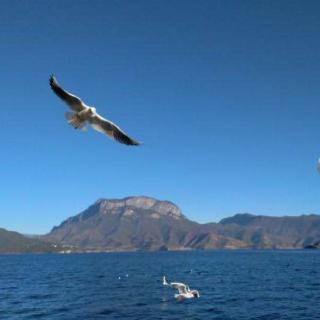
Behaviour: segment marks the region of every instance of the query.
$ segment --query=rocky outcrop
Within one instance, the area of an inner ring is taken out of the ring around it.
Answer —
[[[185,218],[178,207],[172,203],[167,201],[161,201],[148,197],[129,197],[122,199],[100,199],[87,209],[81,213],[64,221],[60,226],[53,228],[51,232],[43,238],[50,241],[57,241],[62,244],[76,246],[80,248],[100,250],[138,250],[142,249],[151,250],[156,250],[162,248],[171,248],[183,246],[184,239],[190,231],[197,228],[197,224],[186,219]]]

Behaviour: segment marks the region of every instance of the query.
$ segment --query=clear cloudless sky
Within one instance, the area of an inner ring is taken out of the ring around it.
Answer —
[[[0,184],[0,227],[25,233],[45,233],[66,218],[83,210],[99,198],[120,198],[132,195],[146,195],[175,202],[189,218],[201,222],[216,221],[239,212],[273,215],[294,215],[320,212],[320,177],[315,168],[320,151],[320,1],[237,1],[169,0],[49,1],[3,0],[0,4],[0,69],[1,99],[0,149],[1,155]],[[55,74],[61,85],[95,107],[104,116],[119,124],[129,135],[144,142],[142,147],[128,147],[114,142],[96,131],[79,132],[69,127],[63,115],[67,108],[50,90],[48,80],[50,73]]]

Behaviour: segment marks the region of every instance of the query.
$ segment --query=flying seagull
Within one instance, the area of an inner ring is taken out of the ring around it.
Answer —
[[[178,294],[175,294],[174,297],[175,297],[177,301],[181,301],[185,299],[195,298],[199,298],[200,296],[198,290],[190,290],[189,286],[186,285],[182,283],[174,282],[168,283],[165,276],[163,276],[163,284],[164,286],[168,286],[170,287],[178,290]]]
[[[317,162],[317,169],[320,174],[320,157]]]
[[[116,125],[110,121],[104,118],[97,113],[95,108],[87,105],[78,97],[64,90],[58,83],[54,75],[51,75],[49,82],[52,89],[56,95],[60,98],[67,104],[68,104],[72,112],[67,112],[66,115],[69,124],[73,126],[76,129],[85,129],[86,124],[87,122],[96,130],[107,135],[113,139],[121,143],[128,145],[140,145],[141,143],[131,138]]]

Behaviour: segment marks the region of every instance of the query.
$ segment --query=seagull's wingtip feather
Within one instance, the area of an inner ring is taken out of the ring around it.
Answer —
[[[55,75],[52,73],[50,76],[49,80],[50,84],[55,83],[53,82],[57,82],[56,79]]]
[[[143,142],[137,141],[133,141],[131,145],[134,146],[139,146],[143,145]]]

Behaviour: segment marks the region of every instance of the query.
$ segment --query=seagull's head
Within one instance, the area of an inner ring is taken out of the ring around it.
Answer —
[[[191,291],[192,295],[196,298],[199,298],[200,296],[199,292],[197,290],[193,290]]]

